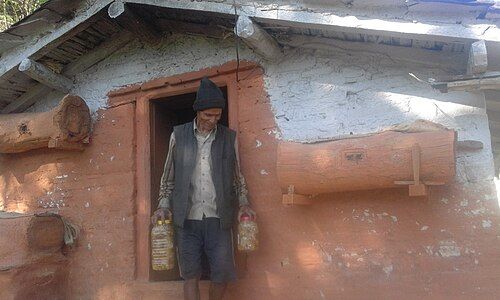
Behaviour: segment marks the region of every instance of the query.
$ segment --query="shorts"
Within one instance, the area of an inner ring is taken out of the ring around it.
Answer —
[[[201,260],[203,252],[206,254],[210,268],[210,278],[212,282],[219,283],[225,283],[236,279],[236,273],[233,252],[232,233],[231,229],[221,229],[220,218],[205,218],[202,220],[186,220],[183,228],[176,227],[176,235],[178,251],[180,273],[185,280],[188,279],[200,278],[202,271]]]

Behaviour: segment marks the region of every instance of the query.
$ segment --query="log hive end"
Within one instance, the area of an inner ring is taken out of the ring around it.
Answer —
[[[53,119],[54,123],[60,130],[58,136],[52,138],[62,141],[73,142],[79,142],[85,140],[90,135],[91,124],[90,111],[84,100],[80,97],[75,95],[66,95],[56,109]]]

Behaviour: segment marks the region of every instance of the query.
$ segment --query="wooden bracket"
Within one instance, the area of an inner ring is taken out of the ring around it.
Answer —
[[[311,196],[296,194],[294,191],[294,187],[295,186],[292,185],[288,186],[288,192],[287,194],[283,194],[282,203],[285,205],[309,205],[313,203]]]
[[[394,184],[399,185],[409,185],[409,196],[423,196],[427,195],[427,185],[443,185],[446,183],[442,182],[422,181],[420,180],[421,150],[419,144],[414,144],[412,147],[411,158],[412,156],[412,162],[413,180],[403,181],[395,181]]]

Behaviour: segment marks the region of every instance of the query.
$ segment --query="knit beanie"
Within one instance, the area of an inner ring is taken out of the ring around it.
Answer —
[[[193,110],[198,111],[205,110],[211,108],[220,108],[224,109],[226,101],[222,92],[213,82],[206,77],[204,77],[201,81],[199,88],[196,95],[196,99],[193,105]]]

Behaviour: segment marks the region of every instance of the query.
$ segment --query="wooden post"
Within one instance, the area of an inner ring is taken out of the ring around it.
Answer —
[[[420,176],[420,167],[421,163],[420,158],[421,154],[420,152],[420,148],[418,144],[414,144],[412,148],[412,163],[413,179],[414,183],[409,185],[409,195],[412,196],[424,196],[427,194],[427,190],[426,185],[421,183]]]
[[[51,111],[38,113],[32,113],[10,114],[0,115],[0,153],[16,153],[44,147],[73,150],[83,150],[82,143],[87,143],[89,138],[91,121],[89,108],[83,99],[74,95],[68,95],[64,97],[59,105]]]
[[[73,86],[73,82],[68,78],[56,73],[45,66],[41,64],[30,59],[24,59],[19,66],[19,70],[35,80],[49,87],[60,91],[64,93],[69,93]]]
[[[281,58],[282,54],[281,48],[274,38],[270,36],[267,32],[254,22],[247,16],[239,16],[237,22],[235,29],[235,34],[239,37],[252,49],[258,54],[267,60],[278,60]]]

